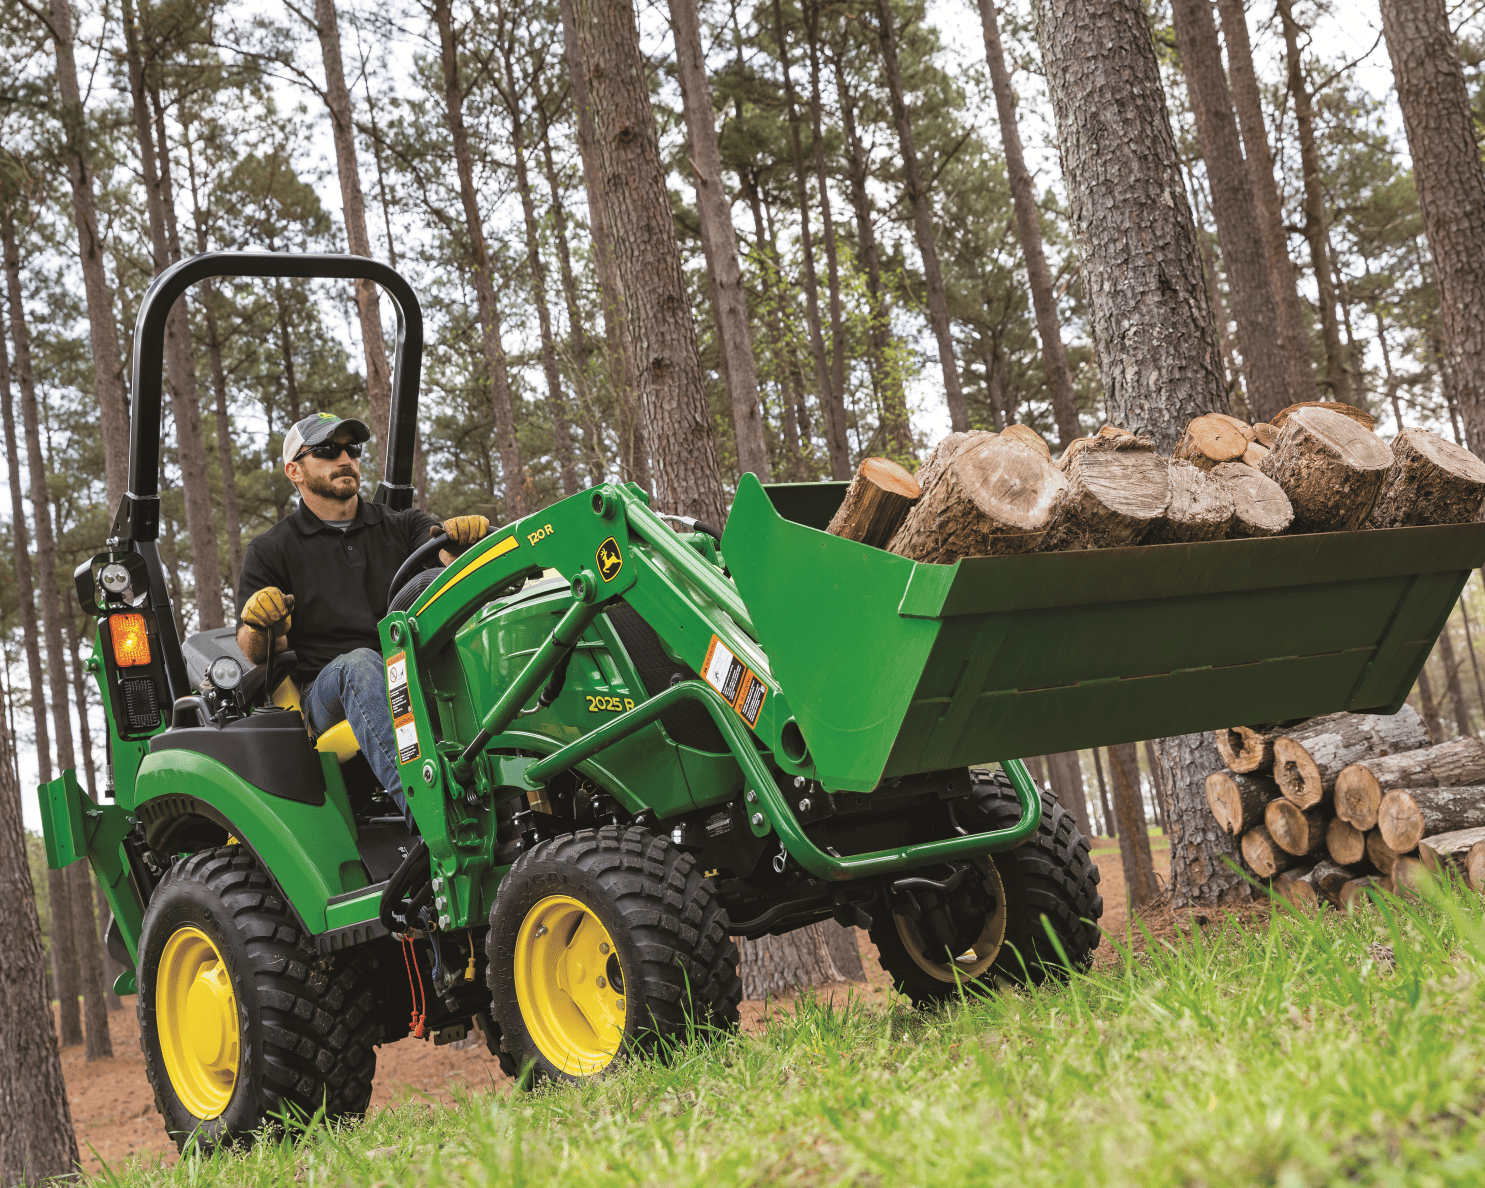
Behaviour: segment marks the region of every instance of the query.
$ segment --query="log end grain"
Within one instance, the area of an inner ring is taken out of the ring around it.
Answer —
[[[1265,537],[1278,535],[1290,530],[1294,515],[1290,500],[1281,487],[1259,470],[1240,462],[1227,462],[1213,468],[1211,474],[1226,487],[1234,502],[1234,517],[1229,529],[1229,537]]]
[[[1100,449],[1089,447],[1074,453],[1065,465],[1067,495],[1058,509],[1056,519],[1039,548],[1039,552],[1118,547],[1137,544],[1163,519],[1169,500],[1168,462],[1164,458],[1144,448]]]
[[[1255,468],[1260,468],[1270,452],[1270,448],[1255,442],[1249,444],[1240,460],[1245,464]]]
[[[1374,829],[1366,834],[1366,852],[1368,860],[1384,875],[1390,875],[1399,855],[1397,851],[1388,846],[1381,836],[1380,831]]]
[[[1485,840],[1471,847],[1466,856],[1463,865],[1466,882],[1472,888],[1477,891],[1485,891]]]
[[[1001,432],[1001,436],[1012,440],[1016,440],[1028,445],[1037,450],[1050,460],[1051,456],[1050,448],[1042,437],[1032,428],[1023,424],[1013,424],[1008,426]]]
[[[1311,872],[1310,868],[1299,867],[1281,873],[1272,881],[1275,894],[1289,902],[1293,906],[1305,912],[1314,912],[1318,910],[1320,902],[1317,892],[1307,877]]]
[[[1265,806],[1264,823],[1275,842],[1286,852],[1296,857],[1304,857],[1321,850],[1324,845],[1327,821],[1326,816],[1319,807],[1302,809],[1289,799],[1281,797]]]
[[[1392,445],[1394,460],[1382,483],[1369,520],[1369,527],[1384,528],[1414,525],[1468,523],[1478,520],[1485,501],[1485,463],[1463,448],[1425,429],[1403,429]]]
[[[1271,423],[1257,423],[1252,426],[1255,442],[1270,450],[1277,438],[1277,431]]]
[[[920,484],[905,468],[890,459],[871,456],[862,462],[841,505],[827,527],[827,532],[879,548],[885,548],[921,494]]]
[[[1336,779],[1334,794],[1335,815],[1363,833],[1375,827],[1383,790],[1372,772],[1361,762],[1342,768]]]
[[[1244,433],[1240,421],[1222,414],[1208,414],[1195,418],[1189,422],[1172,455],[1173,459],[1188,461],[1202,469],[1209,469],[1223,463],[1241,459],[1251,439]]]
[[[1301,809],[1313,807],[1324,799],[1323,780],[1317,764],[1302,743],[1286,736],[1275,739],[1273,775],[1283,795]]]
[[[1355,866],[1366,860],[1366,833],[1338,816],[1328,822],[1326,833],[1326,847],[1332,861],[1343,866]]]
[[[1144,538],[1145,544],[1184,543],[1220,539],[1226,536],[1234,514],[1234,500],[1226,486],[1214,479],[1204,470],[1189,461],[1177,459],[1170,462],[1168,469],[1169,498],[1164,516]]]
[[[1282,410],[1272,418],[1269,424],[1276,431],[1282,428],[1284,421],[1294,412],[1305,409],[1322,409],[1345,416],[1355,421],[1369,431],[1374,430],[1376,417],[1355,406],[1335,401],[1310,401],[1296,403]]]
[[[1205,781],[1205,791],[1208,803],[1219,826],[1230,835],[1237,836],[1263,822],[1265,807],[1279,797],[1278,787],[1272,781],[1261,776],[1220,771],[1211,773]]]
[[[1351,417],[1325,408],[1310,407],[1294,410],[1284,420],[1271,453],[1263,460],[1261,470],[1283,488],[1294,510],[1294,532],[1320,532],[1356,529],[1368,520],[1385,475],[1393,463],[1392,451],[1381,439]]]
[[[1258,878],[1270,878],[1294,866],[1298,860],[1278,846],[1265,826],[1260,824],[1242,836],[1240,847],[1244,862]]]

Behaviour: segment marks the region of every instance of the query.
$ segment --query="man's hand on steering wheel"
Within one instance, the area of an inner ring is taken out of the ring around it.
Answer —
[[[490,522],[486,517],[478,515],[465,515],[451,518],[436,526],[430,528],[430,536],[436,536],[442,533],[449,537],[450,545],[458,548],[440,550],[440,558],[445,565],[451,563],[454,557],[481,539],[489,532]]]

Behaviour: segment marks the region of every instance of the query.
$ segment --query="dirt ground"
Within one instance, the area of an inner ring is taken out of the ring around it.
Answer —
[[[123,999],[124,1009],[108,1015],[115,1056],[88,1064],[81,1045],[63,1049],[62,1060],[71,1110],[85,1169],[96,1175],[105,1163],[115,1167],[130,1160],[174,1162],[176,1149],[163,1131],[144,1072],[134,997]],[[511,1084],[480,1043],[462,1050],[409,1039],[380,1048],[371,1110],[375,1111],[407,1102],[452,1102],[455,1091],[509,1091]],[[1105,904],[1102,926],[1108,932],[1121,936],[1127,925],[1122,871],[1116,842],[1099,838],[1092,845]],[[819,993],[834,1000],[849,995],[870,1005],[884,1005],[892,995],[877,961],[875,948],[862,933],[860,945],[868,983],[823,988]],[[741,1005],[743,1030],[757,1033],[766,1025],[768,1012],[790,1009],[790,997],[766,1002],[748,1000]],[[1161,880],[1168,878],[1169,853],[1161,838],[1153,838],[1152,853]],[[1114,960],[1107,943],[1095,954],[1098,965]]]

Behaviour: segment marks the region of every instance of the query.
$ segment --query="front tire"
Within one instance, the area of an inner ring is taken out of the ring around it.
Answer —
[[[726,915],[693,859],[666,840],[637,827],[608,826],[572,833],[540,844],[519,858],[499,885],[488,937],[488,977],[503,1046],[519,1066],[532,1068],[531,1085],[546,1079],[576,1083],[601,1074],[624,1052],[654,1054],[672,1040],[686,1038],[694,1025],[732,1029],[738,1024],[741,993],[736,946],[726,930]]]
[[[310,1117],[323,1107],[329,1120],[360,1119],[369,1103],[381,1030],[371,968],[364,954],[319,960],[286,903],[251,854],[235,844],[205,851],[179,862],[154,890],[144,916],[139,948],[137,1002],[146,1072],[168,1132],[183,1151],[192,1140],[210,1146],[235,1142],[249,1144],[255,1131],[285,1111]]]

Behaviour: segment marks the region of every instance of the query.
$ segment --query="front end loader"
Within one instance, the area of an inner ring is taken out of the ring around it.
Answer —
[[[146,293],[136,331],[130,483],[105,549],[76,572],[78,598],[99,624],[92,661],[108,722],[110,784],[102,804],[82,792],[72,771],[40,789],[48,860],[56,868],[87,857],[112,905],[107,944],[126,969],[115,988],[136,992],[148,1073],[166,1126],[180,1143],[237,1141],[286,1111],[354,1118],[367,1108],[378,1046],[410,1035],[444,1044],[476,1029],[512,1075],[574,1081],[602,1074],[615,1060],[738,1021],[737,938],[781,934],[828,918],[868,930],[895,985],[919,1005],[1085,965],[1098,941],[1098,872],[1070,816],[1011,758],[1351,709],[1387,713],[1401,705],[1485,543],[1481,524],[965,560],[951,566],[922,564],[823,532],[846,484],[739,485],[725,533],[654,511],[640,488],[607,482],[499,529],[441,569],[438,537],[412,555],[393,583],[379,633],[411,827],[374,779],[345,724],[311,739],[298,708],[292,654],[250,667],[226,628],[179,639],[157,550],[162,341],[168,309],[191,283],[223,275],[370,278],[399,308],[393,407],[378,501],[408,507],[422,327],[416,294],[394,270],[357,256],[215,253],[174,265]]]

